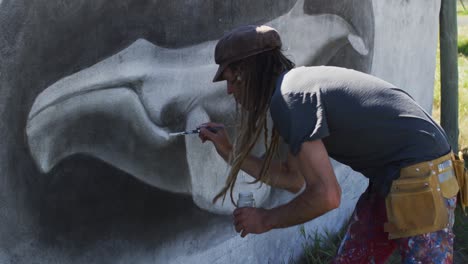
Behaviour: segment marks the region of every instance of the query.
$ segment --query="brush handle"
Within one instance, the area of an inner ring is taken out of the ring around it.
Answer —
[[[214,127],[207,126],[202,128],[205,128],[211,132],[213,133],[217,133],[219,131],[223,129],[223,127],[219,126]],[[198,130],[199,130],[203,127],[199,127]]]

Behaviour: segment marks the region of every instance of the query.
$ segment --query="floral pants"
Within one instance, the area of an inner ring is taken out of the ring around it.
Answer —
[[[350,263],[354,264],[363,263],[384,263],[398,246],[401,256],[401,263],[413,264],[414,263],[431,263],[444,264],[453,262],[453,247],[454,235],[452,231],[454,220],[454,210],[456,206],[456,197],[446,200],[450,215],[450,223],[448,228],[435,232],[410,237],[388,240],[388,233],[384,232],[384,224],[387,220],[385,199],[376,195],[371,195],[366,192],[360,198],[357,204],[351,220],[348,226],[347,232],[342,242],[335,258],[331,263]]]

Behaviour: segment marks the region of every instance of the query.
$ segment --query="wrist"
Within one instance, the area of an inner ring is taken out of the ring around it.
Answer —
[[[274,212],[270,209],[265,209],[263,216],[262,222],[263,222],[267,231],[276,228],[276,218]]]
[[[221,154],[222,158],[227,162],[229,161],[229,158],[231,154],[232,150],[232,145],[226,145],[228,146],[224,147],[220,154]]]

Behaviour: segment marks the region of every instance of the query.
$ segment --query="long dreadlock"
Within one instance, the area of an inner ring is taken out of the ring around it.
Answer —
[[[213,198],[213,204],[222,196],[224,202],[228,189],[230,193],[231,202],[236,205],[233,196],[233,190],[242,164],[249,155],[263,131],[266,152],[264,157],[264,161],[258,178],[253,183],[260,181],[268,183],[269,181],[267,173],[273,157],[277,151],[279,143],[279,135],[274,126],[270,138],[268,138],[268,130],[267,126],[268,112],[270,101],[276,85],[276,81],[280,74],[293,68],[295,64],[284,56],[280,49],[275,49],[254,55],[233,63],[228,66],[233,70],[239,72],[243,83],[241,91],[239,91],[239,101],[242,107],[237,106],[236,117],[239,122],[236,128],[236,135],[233,146],[233,150],[230,156],[229,161],[231,168],[224,188]]]

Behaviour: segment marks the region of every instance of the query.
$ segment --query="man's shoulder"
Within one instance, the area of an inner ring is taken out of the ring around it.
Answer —
[[[283,94],[298,92],[315,92],[321,89],[337,89],[344,88],[359,89],[382,88],[393,88],[396,86],[375,76],[366,73],[351,69],[333,66],[311,66],[305,67],[303,66],[290,70],[284,77],[281,89]]]
[[[322,89],[330,86],[334,84],[337,85],[346,82],[346,80],[352,79],[352,76],[356,71],[350,69],[331,66],[302,66],[293,69],[286,73],[281,84],[281,95],[288,95],[308,93],[309,94],[318,92]]]
[[[288,75],[306,74],[317,73],[326,73],[324,74],[333,73],[337,73],[358,74],[367,74],[352,69],[341,67],[335,66],[331,66],[321,65],[319,66],[301,66],[290,70],[287,74]]]

